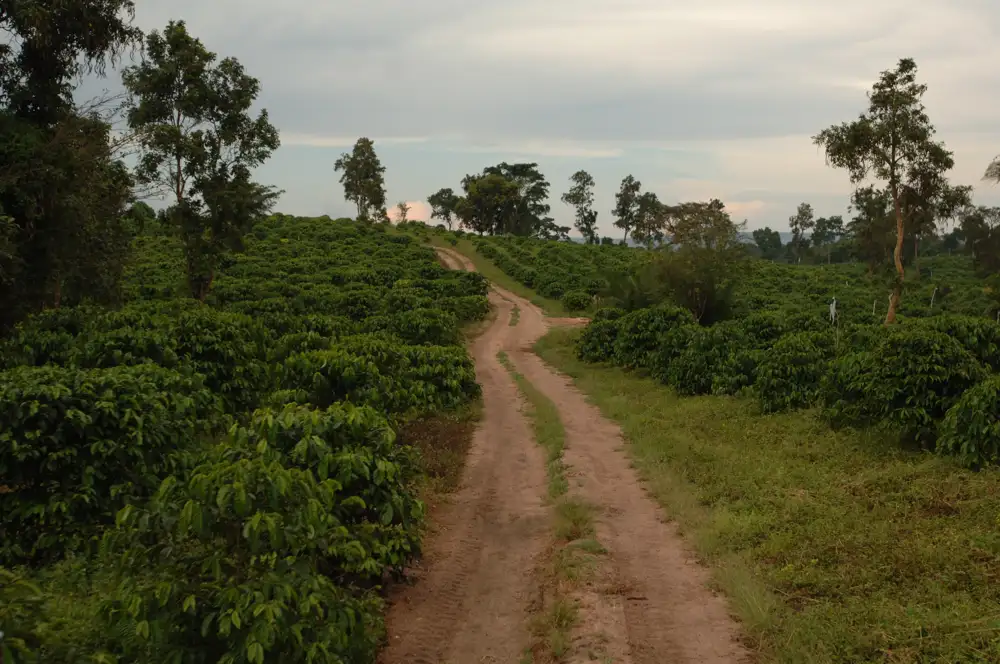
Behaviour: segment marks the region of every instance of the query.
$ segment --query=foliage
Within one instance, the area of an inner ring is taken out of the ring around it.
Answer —
[[[997,417],[1000,412],[1000,376],[993,375],[977,385],[965,391],[957,402],[948,411],[939,427],[940,435],[938,442],[939,452],[953,456],[964,465],[975,468],[1000,462],[1000,422]]]
[[[577,290],[567,292],[561,297],[561,302],[568,311],[584,311],[589,308],[593,300],[593,296],[584,291]]]
[[[447,225],[448,231],[452,230],[453,221],[456,215],[459,198],[451,188],[443,188],[428,197],[427,202],[432,207],[431,218],[443,220]]]
[[[667,382],[681,394],[686,395],[710,394],[713,390],[714,378],[731,356],[745,346],[745,333],[736,325],[726,323],[704,328],[697,328],[689,333],[685,331],[682,336],[675,337],[672,344],[676,350],[680,341],[685,344],[667,368],[657,366],[657,373],[667,378]]]
[[[663,305],[631,312],[615,321],[618,330],[614,341],[614,363],[625,368],[651,368],[653,356],[665,335],[675,328],[685,325],[694,324],[695,320],[687,310],[669,305]]]
[[[623,243],[627,242],[629,233],[635,228],[639,213],[639,201],[641,194],[641,183],[629,174],[622,180],[619,191],[615,196],[616,203],[613,212],[615,216],[614,225],[624,231]]]
[[[167,478],[147,508],[125,507],[118,516],[119,530],[108,534],[105,547],[119,554],[126,580],[106,610],[110,623],[131,626],[143,639],[126,654],[140,659],[148,652],[180,662],[200,662],[206,655],[217,661],[351,662],[371,660],[381,632],[377,598],[351,589],[349,580],[380,579],[383,569],[397,569],[416,552],[416,529],[424,509],[405,493],[413,471],[384,422],[372,410],[335,407],[323,412],[288,405],[282,412],[260,411],[251,429],[235,428],[186,478]]]
[[[356,205],[358,219],[365,221],[381,221],[387,219],[384,177],[385,168],[381,163],[374,149],[374,140],[363,137],[357,140],[350,154],[344,152],[335,164],[335,171],[341,172],[340,180],[344,188],[345,198]]]
[[[0,294],[0,332],[5,330],[33,311],[90,300],[113,304],[119,300],[123,266],[128,256],[128,234],[122,219],[129,201],[131,181],[117,149],[101,102],[75,103],[74,92],[81,79],[88,74],[104,75],[107,65],[137,43],[141,33],[131,23],[135,5],[129,0],[85,0],[69,3],[7,2],[0,13],[0,29],[6,35],[0,50]]]
[[[809,244],[809,240],[805,235],[812,231],[816,223],[812,206],[808,203],[801,203],[798,207],[796,214],[789,218],[789,224],[792,234],[792,239],[790,244],[790,248],[795,258],[795,262],[801,262],[802,255]]]
[[[883,71],[869,95],[869,110],[853,122],[830,127],[814,137],[814,142],[823,148],[831,165],[848,170],[852,183],[860,183],[870,177],[885,183],[895,210],[895,236],[894,258],[896,277],[885,323],[894,323],[905,277],[902,259],[903,243],[908,226],[926,224],[954,205],[963,195],[952,190],[943,175],[955,165],[952,154],[940,143],[933,140],[935,132],[921,101],[928,87],[916,81],[917,67],[913,59],[900,59],[896,69]]]
[[[577,354],[580,359],[590,362],[607,362],[613,359],[615,351],[615,345],[619,329],[617,321],[612,319],[594,319],[585,329],[578,341],[577,348]]]
[[[674,211],[670,229],[674,243],[680,246],[660,251],[649,265],[643,268],[649,272],[647,279],[655,284],[654,301],[668,300],[687,308],[701,324],[709,324],[726,318],[729,314],[735,286],[740,275],[746,254],[745,247],[739,238],[739,227],[732,222],[721,201],[714,200],[707,203],[684,203]]]
[[[807,408],[815,404],[819,396],[820,382],[826,371],[826,364],[833,356],[833,338],[831,334],[820,332],[800,332],[784,336],[767,352],[762,355],[756,370],[755,388],[763,411],[769,413],[801,408]]]
[[[775,260],[781,255],[782,245],[780,234],[766,226],[765,228],[755,230],[751,233],[755,243],[760,251],[763,258],[770,260]]]
[[[956,340],[980,362],[995,372],[1000,370],[1000,325],[993,320],[968,316],[952,315],[940,315],[914,321],[924,328],[941,332]]]
[[[834,420],[854,424],[884,422],[897,428],[905,440],[913,440],[926,444],[936,438],[936,424],[957,401],[964,391],[984,379],[988,372],[960,343],[942,332],[904,326],[884,336],[870,353],[859,353],[844,358],[836,369],[835,383],[826,389],[826,405]]]
[[[0,513],[3,525],[0,558],[4,563],[48,560],[66,551],[79,550],[100,528],[110,523],[117,509],[152,492],[162,478],[179,467],[182,452],[197,443],[197,437],[217,422],[217,400],[202,384],[201,379],[152,365],[89,370],[53,367],[22,367],[0,374],[0,409],[6,426],[0,434],[0,473],[8,490],[0,493]]]
[[[562,195],[561,200],[565,203],[575,208],[575,227],[581,234],[587,244],[598,244],[597,227],[597,212],[593,209],[594,201],[594,195],[593,191],[595,184],[594,178],[587,171],[579,170],[570,177],[572,185],[568,191]]]
[[[126,69],[122,80],[131,97],[128,119],[130,128],[140,136],[141,153],[136,172],[137,181],[171,192],[175,201],[167,216],[178,231],[183,242],[190,295],[204,301],[212,285],[225,252],[242,249],[243,238],[253,223],[269,211],[281,192],[251,181],[251,170],[264,162],[279,145],[278,132],[270,123],[265,109],[253,119],[249,112],[260,91],[259,81],[245,73],[241,63],[230,57],[215,63],[216,56],[188,33],[184,21],[170,22],[162,34],[156,31],[147,36],[144,62]]]

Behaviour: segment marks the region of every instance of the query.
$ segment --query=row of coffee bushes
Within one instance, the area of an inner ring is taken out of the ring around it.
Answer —
[[[1000,325],[988,319],[956,315],[909,319],[889,328],[873,324],[832,325],[829,320],[804,314],[761,312],[708,327],[698,326],[689,312],[668,304],[626,313],[618,309],[601,309],[579,339],[578,356],[588,362],[606,362],[628,369],[641,370],[684,395],[719,394],[748,394],[757,399],[764,413],[816,407],[833,426],[888,426],[905,439],[956,457],[964,464],[973,467],[1000,461],[1000,376]]]
[[[502,271],[516,281],[548,298],[560,300],[568,311],[583,311],[590,307],[595,295],[608,287],[608,279],[631,272],[644,253],[619,245],[587,245],[570,242],[559,242],[517,237],[492,237],[478,239],[475,246],[477,251],[490,260]]]
[[[183,275],[176,274],[178,246],[168,238],[139,238],[129,305],[113,312],[84,307],[47,312],[23,323],[0,346],[0,566],[0,623],[13,661],[64,662],[359,662],[372,661],[382,635],[378,587],[419,554],[423,507],[415,494],[421,463],[412,450],[395,442],[395,425],[410,418],[462,406],[480,394],[471,360],[461,344],[460,326],[488,314],[487,284],[479,275],[451,272],[439,266],[432,251],[384,229],[347,220],[305,219],[276,215],[256,227],[244,253],[229,257],[206,304],[176,297]]]

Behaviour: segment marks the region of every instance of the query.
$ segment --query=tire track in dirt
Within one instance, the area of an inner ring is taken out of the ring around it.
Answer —
[[[556,373],[530,350],[531,345],[546,332],[550,324],[577,324],[585,319],[547,319],[533,303],[494,286],[495,293],[520,308],[520,317],[509,354],[518,371],[556,404],[566,431],[566,443],[563,456],[572,492],[596,508],[596,538],[608,550],[614,579],[610,585],[619,589],[620,603],[605,601],[602,611],[621,609],[627,631],[629,660],[635,664],[733,664],[749,661],[749,654],[740,643],[740,628],[731,616],[726,601],[708,588],[709,572],[697,562],[672,523],[668,523],[660,508],[647,494],[628,458],[619,426],[607,419],[578,391],[569,378]],[[471,262],[446,250],[452,262],[470,269]]]
[[[489,298],[499,313],[491,325],[471,346],[478,381],[483,387],[484,409],[471,446],[460,487],[435,514],[434,527],[426,541],[422,565],[415,584],[394,594],[387,617],[389,640],[379,659],[383,664],[465,664],[483,662],[516,663],[530,643],[526,627],[529,611],[538,594],[533,572],[549,540],[550,518],[543,501],[546,485],[544,454],[534,442],[531,430],[521,411],[522,401],[507,372],[495,358],[498,351],[510,345],[514,328],[508,324],[513,305],[493,292]],[[448,265],[460,270],[464,265],[447,256]]]

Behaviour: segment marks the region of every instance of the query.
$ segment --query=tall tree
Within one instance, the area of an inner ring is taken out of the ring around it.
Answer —
[[[638,197],[633,231],[632,232],[633,240],[650,248],[663,243],[665,236],[665,232],[668,221],[669,208],[660,202],[656,194],[652,192],[644,192]]]
[[[891,197],[887,191],[869,186],[856,189],[852,195],[850,210],[856,214],[845,226],[845,235],[850,239],[853,255],[867,263],[869,276],[875,274],[880,263],[887,265],[891,261],[894,242],[892,236],[894,222]]]
[[[975,207],[970,207],[961,214],[960,229],[965,238],[965,249],[967,253],[971,254],[975,265],[980,274],[987,276],[1000,272],[1000,208],[983,206]]]
[[[560,198],[563,202],[575,208],[575,227],[581,234],[587,244],[597,244],[599,241],[597,233],[597,212],[593,209],[595,180],[588,172],[581,170],[573,174],[570,179],[572,184],[571,188]]]
[[[511,232],[517,228],[516,220],[519,206],[521,202],[520,189],[517,184],[498,174],[488,174],[475,176],[467,176],[463,181],[465,196],[460,199],[456,207],[456,213],[463,226],[481,234],[501,234]]]
[[[451,188],[442,188],[442,189],[428,197],[427,202],[432,207],[431,218],[435,218],[440,219],[446,223],[449,231],[452,230],[453,220],[456,215],[456,209],[460,199]]]
[[[631,174],[623,179],[619,191],[616,195],[616,205],[613,211],[615,218],[614,225],[624,231],[623,241],[627,243],[629,234],[635,227],[639,211],[639,202],[641,187],[641,182],[635,179]]]
[[[828,265],[831,261],[831,257],[833,245],[844,233],[844,224],[842,216],[836,214],[835,216],[818,218],[815,222],[811,238],[812,243],[815,248],[820,249],[826,248],[826,256]]]
[[[769,228],[770,227],[754,230],[752,236],[761,253],[762,257],[769,260],[775,260],[781,256],[782,244],[780,233]]]
[[[941,143],[934,141],[935,131],[921,102],[927,86],[917,82],[917,66],[911,58],[900,59],[896,68],[882,72],[869,95],[869,108],[857,120],[825,129],[814,137],[814,142],[825,149],[828,161],[835,167],[847,169],[852,183],[860,183],[871,176],[884,183],[892,201],[895,220],[895,244],[893,252],[895,275],[891,299],[885,321],[886,325],[894,323],[904,284],[903,243],[906,236],[909,213],[904,205],[904,191],[907,186],[919,191],[919,178],[929,178],[943,182],[943,174],[953,166],[952,154]]]
[[[404,201],[399,201],[396,206],[396,219],[397,223],[406,223],[408,220],[408,215],[410,210],[410,206]]]
[[[789,217],[789,223],[792,236],[790,247],[796,262],[800,263],[803,255],[809,244],[806,234],[812,230],[815,225],[814,212],[812,206],[808,203],[802,202],[798,207],[795,215]]]
[[[0,29],[5,35],[0,46],[0,329],[17,322],[23,316],[38,309],[80,299],[111,300],[116,297],[128,246],[128,236],[121,220],[130,198],[131,179],[112,149],[108,123],[74,104],[73,93],[77,83],[85,73],[104,75],[106,66],[141,41],[141,32],[131,25],[135,5],[129,0],[79,0],[75,2],[0,2]]]
[[[673,247],[661,250],[650,266],[654,280],[669,298],[691,311],[697,320],[703,324],[710,324],[723,319],[729,314],[734,290],[746,257],[746,248],[740,236],[743,226],[734,223],[719,199],[706,202],[687,202],[672,208],[668,230]]]
[[[384,179],[385,168],[381,163],[374,149],[374,141],[363,136],[357,140],[351,153],[344,153],[335,163],[335,172],[341,172],[340,181],[344,188],[345,198],[356,205],[358,219],[365,221],[383,220],[387,217],[386,206],[386,195]]]
[[[140,139],[140,156],[135,175],[140,183],[162,186],[171,192],[174,202],[169,215],[180,234],[185,249],[188,283],[192,296],[204,301],[212,285],[220,258],[225,252],[242,250],[242,238],[256,220],[270,211],[281,192],[251,180],[252,170],[264,162],[280,144],[278,134],[264,109],[254,119],[249,112],[260,91],[259,80],[247,74],[236,58],[226,58],[216,63],[216,55],[188,33],[184,21],[170,22],[162,33],[154,31],[148,35],[143,63],[125,69],[122,80],[131,97],[127,120]]]
[[[517,186],[517,201],[511,214],[504,225],[503,232],[519,235],[534,235],[544,225],[551,209],[547,202],[550,185],[538,168],[538,163],[521,163],[509,164],[505,162],[484,169],[483,175],[493,175],[502,177]]]

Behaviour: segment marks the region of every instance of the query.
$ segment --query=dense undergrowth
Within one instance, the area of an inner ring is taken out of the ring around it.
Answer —
[[[417,496],[423,461],[396,433],[414,429],[413,423],[463,409],[480,395],[471,360],[461,344],[460,326],[488,315],[487,283],[479,274],[450,272],[437,263],[433,251],[404,236],[347,220],[307,219],[276,215],[256,226],[244,253],[228,256],[205,304],[186,298],[177,241],[161,235],[138,236],[126,286],[128,303],[117,311],[84,306],[47,311],[18,326],[0,346],[0,416],[9,425],[0,434],[0,618],[6,662],[370,662],[382,636],[379,588],[419,552],[424,506]]]

